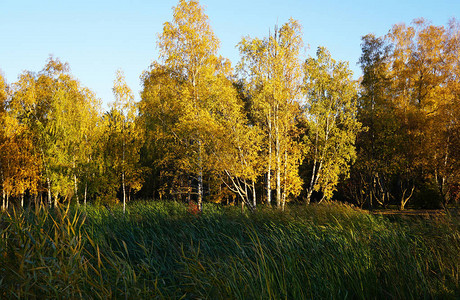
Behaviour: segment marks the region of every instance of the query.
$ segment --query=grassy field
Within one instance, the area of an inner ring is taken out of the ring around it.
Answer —
[[[266,208],[253,213],[242,214],[236,207],[205,205],[202,216],[187,212],[187,205],[176,203],[145,202],[131,204],[124,216],[120,207],[62,208],[49,211],[42,209],[2,213],[0,221],[0,298],[110,298],[259,299],[392,298],[401,299],[446,298],[460,298],[460,217],[449,213],[430,216],[397,216],[374,215],[339,204],[300,206],[292,206],[284,213]]]

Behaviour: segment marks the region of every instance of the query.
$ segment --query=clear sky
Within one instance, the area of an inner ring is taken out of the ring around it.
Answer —
[[[0,0],[0,68],[9,83],[16,81],[19,74],[25,70],[40,71],[51,54],[70,64],[72,74],[97,94],[105,104],[113,101],[112,88],[116,70],[124,70],[127,82],[133,90],[138,101],[141,87],[139,77],[158,56],[156,41],[164,22],[172,20],[172,7],[177,4],[177,0],[133,0],[129,1],[67,0],[29,0]],[[201,0],[212,27],[221,42],[220,54],[228,58],[236,65],[240,55],[235,47],[242,36],[265,37],[275,24],[282,25],[291,17],[300,21],[303,27],[304,42],[307,46],[306,55],[314,55],[318,45],[327,47],[335,59],[349,61],[356,78],[360,76],[360,70],[356,64],[360,55],[361,36],[371,32],[379,36],[386,34],[393,24],[404,22],[408,24],[415,18],[424,17],[436,25],[446,25],[450,17],[460,18],[460,0],[359,0],[355,1],[339,0]]]

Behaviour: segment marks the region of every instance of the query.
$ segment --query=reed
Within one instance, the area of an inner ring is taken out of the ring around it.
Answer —
[[[148,201],[131,204],[124,215],[121,207],[115,206],[110,208],[89,206],[85,208],[60,207],[50,210],[39,208],[32,210],[3,212],[0,221],[0,298],[151,298],[164,299],[177,298],[242,299],[383,298],[417,299],[424,298],[458,298],[460,294],[460,226],[458,215],[445,215],[434,218],[413,218],[376,216],[341,204],[290,206],[285,213],[269,208],[261,208],[257,212],[243,214],[236,208],[208,204],[204,208],[204,213],[200,215],[189,213],[185,204]]]

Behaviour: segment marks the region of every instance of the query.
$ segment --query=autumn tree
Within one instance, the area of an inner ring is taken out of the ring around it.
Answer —
[[[183,104],[185,111],[178,124],[179,136],[184,136],[189,144],[187,148],[192,159],[186,163],[189,170],[196,175],[197,185],[198,205],[201,211],[203,195],[203,174],[205,155],[204,148],[208,135],[207,129],[212,129],[213,121],[207,108],[212,100],[212,92],[207,79],[211,79],[218,63],[217,56],[217,50],[219,46],[219,41],[212,31],[203,9],[196,1],[187,1],[181,0],[174,9],[174,17],[172,22],[166,22],[158,43],[160,50],[160,55],[167,67],[182,75],[187,84],[182,91]]]
[[[357,119],[357,87],[352,78],[352,73],[346,62],[336,62],[325,48],[319,46],[316,57],[307,59],[304,65],[305,78],[304,83],[304,91],[306,99],[305,112],[308,123],[307,127],[308,133],[305,137],[305,143],[309,150],[306,158],[311,168],[310,178],[307,182],[307,203],[309,203],[313,191],[321,191],[324,199],[331,199],[341,176],[347,176],[350,164],[356,158],[355,147],[356,134],[361,130],[361,124]]]
[[[74,179],[76,200],[79,205],[80,199],[79,194],[82,194],[83,204],[86,205],[89,193],[88,189],[90,186],[91,193],[98,184],[96,175],[101,164],[101,157],[103,145],[101,143],[104,130],[102,119],[101,106],[100,101],[93,92],[86,88],[83,89],[86,100],[84,103],[80,103],[80,108],[78,112],[78,125],[79,131],[77,135],[79,138],[79,144],[74,144],[73,153],[75,164],[73,164],[74,172]]]
[[[87,160],[88,151],[84,149],[85,142],[83,140],[96,125],[96,119],[91,116],[95,114],[97,102],[93,100],[94,96],[89,90],[81,86],[79,82],[70,75],[68,65],[51,57],[43,70],[38,73],[24,72],[16,83],[11,103],[11,109],[15,114],[19,124],[26,127],[31,137],[35,153],[40,156],[42,165],[41,172],[46,183],[49,204],[51,204],[53,195],[55,205],[59,198],[69,199],[73,195],[78,198],[78,179],[81,175],[79,165]]]
[[[299,194],[301,183],[297,170],[300,159],[300,155],[297,145],[290,134],[295,124],[295,118],[299,108],[298,102],[301,96],[300,89],[302,78],[300,54],[303,44],[301,34],[301,25],[296,21],[291,19],[279,29],[275,28],[274,33],[263,39],[246,37],[238,45],[241,57],[239,69],[247,85],[251,102],[251,110],[253,117],[264,134],[265,162],[267,203],[271,203],[272,185],[272,172],[275,176],[276,203],[278,207],[283,207],[287,197],[291,194],[295,195]]]
[[[7,208],[10,196],[20,198],[20,205],[24,207],[24,195],[28,190],[30,194],[36,195],[38,190],[40,164],[40,160],[34,152],[32,141],[26,127],[18,122],[13,116],[7,115],[2,121],[3,125],[2,139],[0,147],[0,162],[2,179],[3,197],[3,208]]]
[[[391,58],[392,94],[392,100],[397,109],[398,116],[402,122],[407,144],[404,151],[399,153],[405,163],[399,173],[401,210],[408,201],[407,194],[414,190],[416,184],[412,178],[417,178],[421,181],[434,182],[445,204],[449,202],[450,194],[449,189],[454,183],[454,176],[458,171],[458,164],[452,155],[451,149],[456,147],[450,142],[457,125],[453,113],[453,109],[458,103],[458,96],[454,90],[458,82],[458,73],[459,42],[458,38],[459,27],[455,20],[452,20],[448,29],[442,26],[435,26],[422,19],[418,19],[413,21],[413,26],[407,26],[403,24],[395,25],[386,37],[394,47]]]
[[[137,109],[134,102],[134,96],[132,91],[126,83],[123,72],[119,69],[116,74],[116,78],[114,82],[113,91],[115,97],[115,101],[111,106],[111,111],[107,114],[108,128],[108,142],[107,155],[111,157],[111,165],[117,174],[116,177],[121,179],[121,184],[123,204],[124,213],[126,209],[127,194],[131,194],[131,190],[138,191],[141,187],[141,169],[139,165],[139,152],[142,144],[140,128],[136,123]]]
[[[457,182],[458,163],[453,150],[458,148],[455,138],[458,123],[455,111],[458,104],[458,59],[459,55],[458,24],[454,19],[449,24],[449,28],[434,26],[425,20],[417,19],[409,26],[402,24],[395,25],[386,36],[378,38],[372,35],[363,36],[362,53],[360,64],[363,71],[362,90],[360,98],[359,119],[369,129],[358,136],[358,162],[355,167],[354,178],[363,177],[361,190],[368,194],[370,200],[374,199],[384,207],[392,199],[396,199],[403,210],[410,199],[435,185],[444,203],[448,203]]]
[[[360,199],[360,207],[367,201],[372,208],[374,201],[385,207],[390,202],[392,182],[398,168],[398,160],[394,158],[394,150],[402,146],[402,139],[400,133],[400,123],[395,113],[395,108],[389,96],[391,92],[390,61],[391,45],[383,37],[375,37],[372,33],[362,37],[362,54],[359,61],[363,74],[359,96],[358,118],[365,129],[357,135],[357,159],[351,170],[351,175],[345,184],[349,193],[350,198],[354,200]]]
[[[164,194],[175,195],[179,193],[181,182],[185,180],[186,192],[189,195],[191,191],[185,165],[186,158],[183,149],[184,145],[175,132],[175,126],[178,122],[180,117],[183,113],[183,107],[180,103],[182,86],[185,82],[182,79],[181,75],[174,72],[159,64],[154,63],[149,70],[143,73],[142,78],[143,88],[141,94],[141,100],[139,104],[139,117],[137,121],[144,131],[145,142],[142,148],[142,165],[148,167],[150,175],[148,187],[151,187],[152,196],[162,198]]]
[[[218,175],[222,177],[222,181],[230,191],[234,192],[251,210],[255,210],[257,205],[257,200],[256,183],[261,174],[263,174],[263,161],[259,155],[263,145],[261,132],[259,127],[250,125],[247,117],[243,112],[241,102],[236,107],[232,108],[233,114],[228,114],[222,117],[220,121],[225,129],[217,133],[220,136],[216,139],[215,154],[211,158],[218,171]],[[234,97],[233,93],[228,93]],[[227,101],[224,97],[223,101]]]
[[[163,166],[176,166],[175,170],[163,169],[166,173],[179,173],[195,182],[198,207],[202,210],[204,175],[221,172],[216,165],[220,140],[223,132],[228,132],[230,124],[228,120],[240,112],[236,94],[229,77],[231,70],[229,61],[218,56],[219,41],[212,31],[207,17],[198,2],[181,0],[174,9],[173,21],[165,23],[158,42],[161,63],[153,63],[150,72],[144,74],[144,87],[141,104],[141,117],[151,132],[146,134],[156,133],[154,139],[166,142],[164,146],[155,145],[156,148],[161,147],[165,154],[161,159]]]
[[[16,118],[20,124],[24,124],[29,131],[34,145],[34,150],[39,157],[42,163],[41,176],[45,179],[48,196],[48,205],[52,203],[50,168],[47,160],[45,160],[45,154],[52,145],[46,138],[45,129],[47,118],[51,103],[51,88],[53,80],[45,75],[40,76],[31,72],[25,72],[19,76],[19,80],[14,83],[14,90],[10,104],[11,110],[16,116]],[[51,62],[47,67],[51,68]]]

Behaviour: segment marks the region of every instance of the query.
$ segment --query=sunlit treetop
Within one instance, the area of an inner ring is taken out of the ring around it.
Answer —
[[[220,43],[210,26],[208,17],[204,12],[203,7],[199,5],[198,1],[193,0],[189,1],[181,0],[176,7],[173,8],[173,21],[164,23],[163,31],[158,40],[158,44],[160,57],[169,68],[179,71],[185,76],[189,76],[195,73],[203,65],[208,65],[216,59]]]

